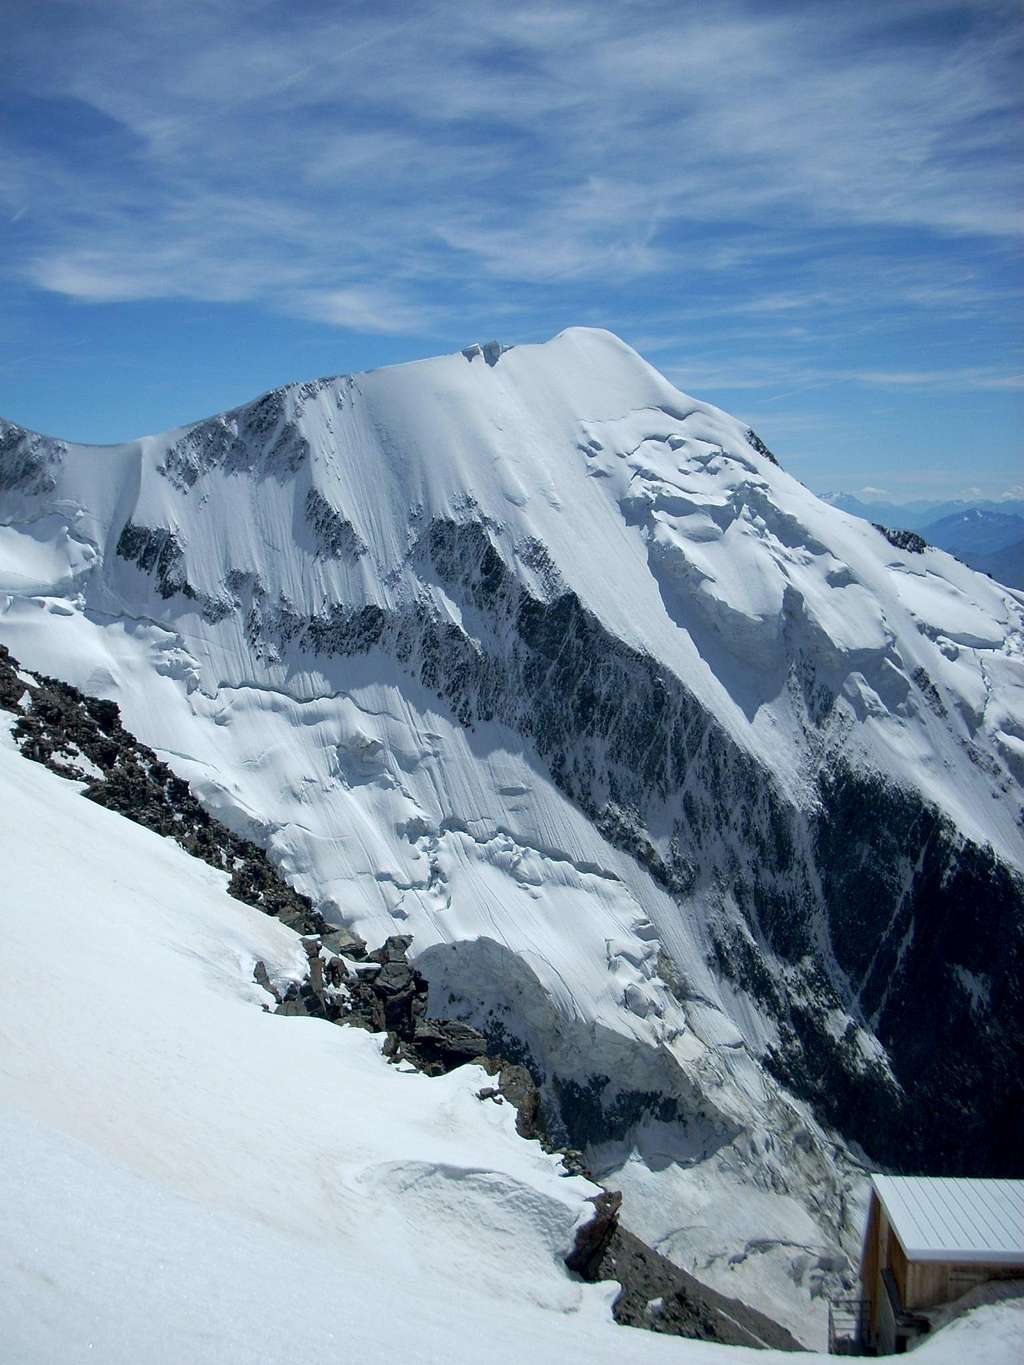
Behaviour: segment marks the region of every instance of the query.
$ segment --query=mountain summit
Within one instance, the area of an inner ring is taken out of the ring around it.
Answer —
[[[610,333],[572,328],[543,346],[475,347],[436,360],[287,387],[187,428],[109,448],[77,446],[0,423],[0,639],[26,664],[121,705],[126,724],[230,827],[258,842],[323,915],[375,941],[401,931],[431,986],[431,1014],[470,1021],[535,1074],[554,1130],[625,1196],[623,1218],[672,1258],[786,1319],[794,1281],[812,1296],[856,1242],[856,1171],[845,1142],[898,1169],[1007,1174],[1023,1146],[1024,599],[932,548],[902,540],[822,502],[782,468],[745,424],[680,392]]]

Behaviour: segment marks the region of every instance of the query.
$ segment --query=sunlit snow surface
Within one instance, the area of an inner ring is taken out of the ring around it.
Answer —
[[[384,655],[331,658],[252,642],[248,624],[256,590],[263,618],[327,614],[335,603],[403,608],[420,601],[474,635],[478,626],[415,555],[417,534],[435,518],[486,524],[504,559],[541,599],[569,587],[612,634],[673,671],[742,748],[754,753],[797,807],[810,800],[814,746],[786,686],[787,660],[799,646],[839,690],[852,756],[926,794],[970,836],[1024,867],[1018,784],[1024,769],[1024,614],[1019,596],[936,551],[904,553],[865,523],[829,507],[754,450],[741,423],[682,394],[609,333],[573,329],[544,346],[510,349],[492,366],[478,352],[287,389],[218,422],[106,449],[41,442],[44,469],[5,499],[0,538],[0,637],[23,663],[120,702],[127,726],[158,751],[231,826],[260,836],[296,883],[372,940],[407,931],[440,1000],[471,982],[481,1001],[509,993],[568,1071],[598,1064],[662,1091],[701,1095],[708,1121],[695,1149],[654,1125],[605,1155],[610,1183],[624,1187],[636,1229],[725,1290],[749,1298],[812,1341],[820,1341],[825,1313],[814,1276],[839,1250],[808,1210],[837,1207],[845,1177],[826,1166],[818,1127],[769,1080],[753,1058],[773,1036],[773,1022],[708,968],[708,908],[698,893],[682,909],[636,861],[611,846],[555,785],[529,743],[495,722],[466,729],[443,703]],[[158,595],[154,580],[114,551],[127,520],[174,533],[192,597]],[[939,700],[927,707],[909,680],[921,668]],[[326,505],[329,553],[309,517]],[[846,1251],[857,1249],[856,1192],[852,1199]],[[681,988],[669,990],[658,958],[672,962]]]
[[[295,934],[225,895],[225,878],[157,836],[83,799],[71,784],[16,754],[6,719],[0,728],[0,798],[4,879],[0,1076],[0,1339],[4,1364],[172,1365],[310,1359],[429,1362],[727,1362],[741,1352],[616,1327],[607,1310],[614,1288],[577,1284],[560,1263],[594,1188],[515,1135],[512,1111],[475,1098],[485,1073],[471,1067],[434,1080],[387,1066],[372,1036],[318,1021],[271,1016],[251,970],[259,957],[279,981],[300,976],[306,957]],[[1007,1306],[981,1309],[925,1347],[922,1359],[952,1365],[965,1346],[987,1361],[1015,1360],[1021,1314]]]

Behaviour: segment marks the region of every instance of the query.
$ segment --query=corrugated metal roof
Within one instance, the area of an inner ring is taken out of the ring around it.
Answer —
[[[909,1260],[1024,1265],[1024,1180],[873,1175],[872,1182],[888,1218]]]

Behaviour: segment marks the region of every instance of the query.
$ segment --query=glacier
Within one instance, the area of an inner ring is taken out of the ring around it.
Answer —
[[[431,983],[431,1012],[470,1021],[535,1072],[556,1134],[584,1151],[595,1177],[624,1192],[623,1220],[666,1255],[820,1345],[826,1290],[846,1277],[859,1240],[864,1165],[1014,1174],[1023,1138],[1024,597],[929,547],[919,551],[820,501],[785,471],[746,425],[679,391],[610,333],[574,328],[541,346],[485,347],[380,371],[288,386],[228,414],[116,447],[83,447],[0,423],[0,638],[24,663],[119,703],[126,721],[228,826],[266,846],[280,870],[330,918],[376,943],[392,932],[411,934],[417,965]]]

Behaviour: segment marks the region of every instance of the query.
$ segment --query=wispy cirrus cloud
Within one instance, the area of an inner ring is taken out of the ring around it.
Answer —
[[[821,367],[789,359],[773,363],[754,357],[738,357],[718,366],[710,366],[700,361],[689,363],[684,361],[665,366],[666,373],[680,386],[696,392],[718,389],[763,391],[771,402],[770,391],[784,388],[791,391],[835,385],[854,385],[877,389],[945,390],[963,392],[968,390],[1013,392],[1024,389],[1024,373],[981,367],[963,366],[931,370],[898,370]]]
[[[947,370],[921,371],[852,371],[846,376],[837,376],[871,387],[927,388],[993,390],[1024,390],[1024,373],[1006,374],[970,367],[963,367]]]
[[[290,307],[297,315],[338,326],[371,333],[408,333],[429,331],[433,322],[428,308],[418,308],[396,298],[385,288],[356,286],[342,289],[300,291],[290,297]]]
[[[47,98],[71,99],[109,124],[109,132],[65,147],[10,146],[17,204],[36,208],[36,251],[14,261],[39,286],[90,300],[181,295],[218,299],[244,294],[286,308],[290,292],[375,287],[384,276],[400,313],[448,280],[485,305],[501,283],[624,281],[722,268],[732,252],[758,258],[759,243],[720,240],[767,219],[774,225],[759,247],[770,252],[812,228],[888,227],[998,238],[1020,232],[1018,205],[1004,167],[1017,97],[1011,74],[1019,26],[989,21],[952,46],[924,28],[914,39],[869,10],[791,6],[638,4],[495,7],[440,2],[409,13],[404,7],[216,3],[186,7],[116,1],[86,15],[60,6],[62,44],[44,37],[46,0],[29,23],[14,26],[12,70],[45,119]],[[764,288],[747,302],[751,311],[781,314],[807,305],[784,290]],[[944,7],[910,5],[919,22]]]

